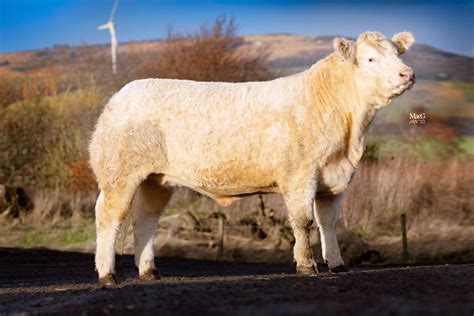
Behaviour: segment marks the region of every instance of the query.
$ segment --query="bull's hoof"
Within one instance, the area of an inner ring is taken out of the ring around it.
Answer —
[[[148,282],[153,281],[160,279],[160,277],[156,269],[151,269],[139,276],[140,281]]]
[[[118,284],[115,274],[110,273],[105,276],[100,278],[99,279],[98,284],[99,288],[109,288],[114,286]]]
[[[298,275],[307,276],[312,276],[317,275],[317,271],[315,267],[313,266],[297,266],[296,270]]]
[[[337,266],[333,268],[330,268],[330,272],[333,273],[335,273],[348,272],[347,268],[343,265],[339,265],[341,266]]]

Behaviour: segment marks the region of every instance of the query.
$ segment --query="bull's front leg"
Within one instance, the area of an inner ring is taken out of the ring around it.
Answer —
[[[287,205],[290,225],[292,227],[295,239],[294,252],[294,259],[296,262],[296,269],[298,274],[307,275],[313,275],[317,273],[317,271],[310,243],[309,234],[311,226],[313,222],[313,207],[316,188],[313,180],[308,185],[299,187],[289,187],[283,194]]]
[[[341,255],[336,234],[336,224],[342,208],[343,196],[345,194],[341,194],[334,196],[320,197],[316,197],[315,204],[315,215],[319,229],[321,238],[322,254],[323,258],[332,272],[342,272],[346,271]]]

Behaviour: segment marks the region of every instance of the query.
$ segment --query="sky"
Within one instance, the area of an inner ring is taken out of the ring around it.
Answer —
[[[395,1],[370,0],[360,1],[337,0],[333,1],[305,1],[273,0],[256,1],[194,0],[168,1],[158,0],[120,0],[115,19],[119,42],[159,39],[165,37],[170,26],[177,31],[185,33],[195,33],[203,23],[212,23],[217,16],[234,16],[238,26],[238,34],[245,35],[280,33],[289,33],[314,36],[323,35],[337,35],[353,37],[368,30],[383,32],[388,38],[399,31],[410,31],[414,33],[418,43],[427,44],[443,50],[473,57],[473,41],[474,1],[409,0]],[[97,31],[97,26],[107,22],[114,0],[0,0],[0,53],[36,49],[65,44],[74,45],[107,43],[111,40],[108,31]]]

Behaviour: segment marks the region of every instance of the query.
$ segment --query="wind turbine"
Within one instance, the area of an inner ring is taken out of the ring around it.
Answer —
[[[114,75],[117,73],[117,50],[118,44],[117,40],[116,35],[115,25],[113,20],[116,12],[119,1],[120,0],[115,0],[114,4],[113,5],[110,17],[107,23],[102,25],[97,28],[99,30],[103,30],[107,29],[110,31],[111,39],[111,51],[112,67],[112,71]]]

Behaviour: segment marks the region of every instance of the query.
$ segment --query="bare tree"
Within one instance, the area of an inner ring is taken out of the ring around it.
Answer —
[[[201,81],[218,81],[239,82],[270,79],[270,74],[264,65],[268,56],[267,50],[263,47],[247,47],[242,37],[236,35],[236,26],[233,18],[229,19],[220,17],[216,19],[212,26],[203,25],[198,33],[193,35],[183,35],[170,30],[163,50],[145,61],[140,68],[140,77],[152,77],[196,80]]]

